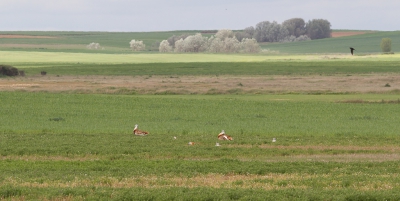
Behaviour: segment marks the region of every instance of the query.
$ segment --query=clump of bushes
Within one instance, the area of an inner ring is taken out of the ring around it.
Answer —
[[[19,73],[18,69],[12,66],[4,65],[0,65],[0,75],[11,76],[15,76],[19,75]]]

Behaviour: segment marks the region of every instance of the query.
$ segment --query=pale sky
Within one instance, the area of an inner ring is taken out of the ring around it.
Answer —
[[[347,29],[393,31],[400,30],[400,0],[0,0],[0,31],[111,31],[133,32],[152,31],[195,30],[242,29],[250,26],[254,26],[260,21],[276,21],[280,23],[291,18],[302,18],[306,21],[313,19],[327,19],[331,24],[333,29]]]

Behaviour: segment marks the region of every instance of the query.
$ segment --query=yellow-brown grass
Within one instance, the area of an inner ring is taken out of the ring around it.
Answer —
[[[332,189],[351,188],[357,190],[389,190],[400,187],[399,183],[396,184],[386,180],[391,177],[398,177],[400,174],[386,174],[372,175],[368,173],[356,172],[351,175],[352,177],[367,178],[375,177],[374,181],[363,179],[359,181],[351,183],[351,186],[343,187],[343,179],[350,175],[346,175],[332,173],[326,174],[313,174],[287,173],[289,174],[269,173],[264,175],[246,174],[248,175],[228,174],[217,174],[213,173],[207,174],[203,174],[190,177],[170,175],[155,176],[155,175],[138,176],[126,178],[107,177],[107,176],[93,178],[87,175],[79,177],[75,177],[72,181],[50,181],[40,182],[32,180],[26,181],[18,178],[10,177],[4,179],[1,185],[8,185],[24,187],[47,188],[55,187],[60,188],[89,187],[127,188],[141,187],[148,188],[161,188],[180,187],[191,188],[200,187],[223,188],[234,188],[274,190],[291,189],[303,189],[312,188],[303,180],[312,180],[319,183],[326,189]]]
[[[383,93],[396,90],[400,91],[400,75],[393,74],[385,75],[380,75],[376,74],[348,76],[343,75],[325,76],[227,76],[181,76],[177,77],[163,76],[134,76],[58,76],[52,75],[40,76],[38,71],[38,76],[20,77],[13,79],[0,79],[0,91],[11,91],[15,90],[36,91],[61,92],[72,92],[81,91],[87,93],[106,93],[110,94],[117,93],[158,94],[156,93],[181,94],[213,94],[220,93],[224,94],[239,93],[255,94],[278,93],[290,92],[309,93]],[[385,83],[390,83],[392,87],[384,87]]]

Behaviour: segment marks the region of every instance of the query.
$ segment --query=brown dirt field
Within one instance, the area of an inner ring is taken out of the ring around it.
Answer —
[[[11,35],[0,34],[0,38],[17,38],[21,39],[23,38],[27,39],[31,38],[35,38],[48,39],[56,38],[58,37],[46,36],[42,36],[26,35],[15,35],[9,34]]]
[[[349,31],[348,32],[344,31],[346,32],[332,32],[331,35],[333,38],[340,37],[348,36],[359,35],[368,33],[372,33],[371,32],[367,32],[357,31],[353,32]]]
[[[77,49],[86,49],[86,47],[85,45],[67,44],[0,44],[0,47],[7,48],[37,48],[57,49],[72,49],[70,48]]]
[[[166,93],[173,94],[260,94],[296,92],[302,93],[382,93],[400,90],[400,75],[396,74],[379,75],[377,74],[370,74],[368,75],[362,75],[348,76],[344,75],[326,76],[242,76],[170,76],[60,76],[55,76],[51,75],[41,76],[32,76],[0,79],[0,91],[12,91],[16,90],[33,91],[64,92],[97,93],[113,94],[117,93],[156,94]],[[388,83],[391,87],[384,87]]]

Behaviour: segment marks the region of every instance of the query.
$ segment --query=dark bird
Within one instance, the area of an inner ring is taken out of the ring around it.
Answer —
[[[353,56],[353,52],[355,49],[354,48],[350,47],[351,53]]]

